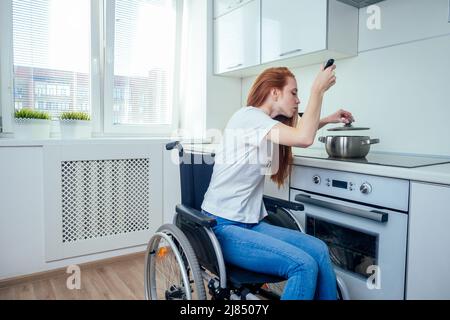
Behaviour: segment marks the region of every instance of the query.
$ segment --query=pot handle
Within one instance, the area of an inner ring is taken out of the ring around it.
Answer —
[[[318,141],[322,143],[325,143],[326,141],[326,137],[322,136],[318,138]]]
[[[376,144],[380,142],[380,140],[378,139],[368,139],[366,140],[362,140],[361,143],[363,145],[367,145]]]

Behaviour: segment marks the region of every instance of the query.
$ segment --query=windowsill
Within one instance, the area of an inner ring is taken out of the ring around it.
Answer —
[[[126,143],[128,144],[133,143],[164,143],[172,140],[168,138],[148,137],[147,138],[141,137],[142,138],[134,137],[103,137],[101,138],[77,139],[68,140],[64,140],[59,138],[55,138],[40,140],[31,140],[8,138],[0,138],[0,147],[14,147],[12,146],[24,147],[28,146],[32,147],[36,147],[50,145],[71,145],[88,144],[105,143],[103,144]]]

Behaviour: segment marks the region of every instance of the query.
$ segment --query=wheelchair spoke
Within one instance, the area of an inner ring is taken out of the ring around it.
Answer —
[[[192,248],[184,235],[176,226],[167,224],[159,228],[156,235],[149,241],[148,253],[149,253],[146,265],[146,297],[155,300],[174,300],[197,299],[202,300],[206,298],[206,294],[204,288],[199,266]]]
[[[176,258],[172,251],[170,247],[165,247],[167,248],[163,255],[157,257],[156,264],[156,278],[159,285],[157,286],[158,290],[158,299],[165,299],[165,295],[167,291],[175,292],[173,291],[182,286],[179,285],[183,282],[182,281],[180,272]]]

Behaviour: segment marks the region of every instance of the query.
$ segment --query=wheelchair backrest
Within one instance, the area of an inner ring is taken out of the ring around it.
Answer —
[[[181,195],[182,204],[200,211],[203,200],[210,183],[213,170],[215,154],[209,153],[198,153],[185,151],[180,160],[180,173]]]
[[[201,211],[201,205],[210,183],[213,171],[215,154],[211,153],[201,153],[191,152],[184,150],[181,155],[180,162],[180,173],[181,195],[182,204],[188,207]],[[203,227],[194,224],[184,219],[181,215],[177,215],[175,224],[179,227],[188,238],[201,265],[214,274],[219,275],[219,270],[218,261],[215,255],[215,251],[208,234]]]
[[[201,211],[201,205],[210,183],[213,171],[215,154],[211,153],[199,153],[186,151],[181,148],[180,157],[180,179],[182,204],[188,207]],[[181,215],[177,215],[175,223],[183,232],[189,240],[196,254],[200,264],[214,274],[219,275],[219,270],[218,261],[215,255],[215,251],[207,233],[204,228],[185,219]],[[271,224],[297,230],[299,230],[295,222],[284,209],[266,205],[269,216],[266,217],[265,221]]]

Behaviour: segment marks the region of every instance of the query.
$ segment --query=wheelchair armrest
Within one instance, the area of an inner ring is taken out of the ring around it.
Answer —
[[[180,204],[176,206],[176,212],[181,215],[186,219],[194,223],[204,227],[213,227],[217,225],[217,221],[214,218],[206,216],[199,211],[195,209]]]
[[[278,208],[283,208],[292,210],[297,211],[303,211],[304,209],[304,205],[299,203],[296,203],[276,198],[268,196],[263,196],[263,200],[266,207],[268,209],[273,211]]]

